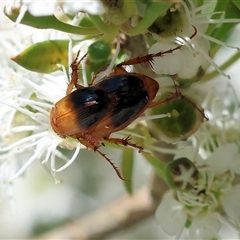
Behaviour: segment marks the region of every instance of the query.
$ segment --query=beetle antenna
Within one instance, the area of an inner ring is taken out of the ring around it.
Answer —
[[[111,160],[111,159],[106,156],[107,155],[103,153],[97,149],[96,151],[103,157],[108,161],[115,171],[117,175],[121,180],[126,181],[127,181],[127,180],[123,178],[119,170]]]

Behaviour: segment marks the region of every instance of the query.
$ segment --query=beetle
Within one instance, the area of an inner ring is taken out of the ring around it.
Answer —
[[[130,142],[130,137],[122,138],[111,138],[110,135],[125,128],[143,113],[150,106],[156,95],[159,89],[159,84],[153,79],[142,74],[134,73],[129,73],[120,66],[116,67],[113,72],[97,83],[88,87],[84,87],[78,84],[78,77],[77,71],[79,63],[82,59],[78,63],[77,56],[72,65],[72,78],[67,90],[67,95],[55,104],[51,111],[50,116],[51,125],[54,131],[62,138],[71,137],[76,139],[88,148],[92,149],[102,155],[114,168],[119,178],[124,179],[116,167],[106,155],[101,152],[98,148],[104,145],[104,141],[122,145],[136,147],[139,151],[143,151],[142,147]],[[72,91],[75,86],[76,90]]]
[[[132,72],[128,72],[122,67],[126,65],[132,65],[142,63],[147,63],[151,66],[154,57],[158,57],[181,48],[183,46],[178,46],[172,49],[154,54],[149,54],[141,57],[133,58],[116,65],[112,72],[95,84],[93,79],[91,85],[87,87],[78,84],[78,70],[80,62],[86,57],[87,53],[78,61],[79,52],[71,65],[72,71],[71,79],[66,92],[66,96],[56,103],[52,109],[50,115],[50,120],[53,131],[63,138],[71,137],[77,140],[85,146],[97,152],[105,158],[112,166],[120,179],[124,180],[117,168],[107,156],[98,149],[106,142],[137,148],[141,152],[143,147],[130,142],[130,136],[123,138],[115,138],[111,137],[112,133],[119,131],[125,128],[141,115],[147,108],[151,108],[165,103],[182,96],[177,89],[170,97],[158,102],[153,102],[159,89],[159,85],[157,81],[143,74]]]

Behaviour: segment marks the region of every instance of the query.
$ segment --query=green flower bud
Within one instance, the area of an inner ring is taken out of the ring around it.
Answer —
[[[197,105],[191,100],[187,98],[182,96],[181,98],[174,99],[166,103],[165,103],[158,107],[153,108],[151,111],[151,115],[158,115],[167,114],[168,116],[154,120],[149,121],[150,132],[152,133],[154,137],[163,141],[170,143],[179,142],[177,141],[185,140],[198,130],[205,116],[201,109],[197,107]]]
[[[165,177],[170,188],[174,190],[179,191],[186,192],[192,190],[197,183],[199,175],[198,169],[195,166],[189,159],[185,158],[180,158],[175,160],[168,164],[165,170]]]
[[[108,42],[100,40],[91,44],[88,49],[89,60],[95,62],[100,62],[104,61],[108,58],[111,53],[111,46]]]

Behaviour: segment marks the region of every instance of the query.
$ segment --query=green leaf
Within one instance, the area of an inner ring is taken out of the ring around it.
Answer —
[[[240,1],[238,0],[232,0],[232,1],[239,10],[240,10]]]
[[[122,163],[122,174],[124,179],[126,179],[126,181],[123,181],[124,185],[124,186],[126,190],[129,194],[132,194],[133,190],[132,189],[132,176],[133,172],[134,158],[134,152],[132,148],[125,148],[123,152]]]
[[[228,0],[225,1],[216,1],[214,8],[215,9],[212,9],[208,8],[208,13],[214,12],[218,12],[220,13],[224,11],[225,13],[228,5],[229,0],[228,2]],[[222,24],[210,24],[209,23],[208,28],[206,32],[207,35],[211,35],[212,37],[212,34],[216,31],[216,27],[218,29],[222,27]],[[211,16],[211,19],[220,19],[221,16],[222,18],[222,14],[215,14]],[[217,43],[212,43],[211,42],[212,46],[216,44]]]
[[[16,56],[11,58],[11,59],[17,63],[21,66],[29,70],[41,73],[48,73],[53,72],[57,70],[61,70],[61,66],[59,64],[63,65],[66,68],[68,68],[68,48],[69,40],[49,40],[47,41],[41,42],[34,44]]]
[[[83,35],[97,35],[101,34],[100,30],[94,27],[83,27],[75,26],[62,22],[55,17],[54,15],[42,16],[34,16],[28,11],[26,11],[20,23],[33,27],[41,29],[53,29],[62,31],[68,33]],[[7,17],[14,22],[16,21],[19,15],[20,11],[20,9],[15,9],[9,14],[4,8],[4,12]]]
[[[238,23],[236,22],[231,22],[227,23],[222,23],[220,26],[215,24],[210,24],[206,34],[219,40],[224,41],[229,37],[233,29]],[[225,12],[225,16],[224,19],[240,19],[240,10],[230,1],[218,1],[216,6],[214,10],[214,12],[223,11]],[[219,49],[222,46],[212,42],[211,43],[211,48],[210,55],[213,57]],[[221,14],[218,14],[211,17],[213,18],[211,19],[220,18]]]

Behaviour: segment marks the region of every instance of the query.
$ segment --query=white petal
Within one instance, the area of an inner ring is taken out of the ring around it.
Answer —
[[[166,54],[162,57],[158,57],[154,58],[154,62],[153,67],[154,72],[158,74],[164,74],[173,75],[177,74],[181,78],[190,79],[197,75],[200,67],[206,70],[208,63],[201,53],[191,50],[184,46],[184,47],[169,54]],[[161,51],[165,51],[169,49],[172,49],[177,46],[174,44],[163,43],[157,42],[149,48],[149,53],[156,53]],[[206,39],[201,39],[201,41],[198,41],[198,45],[207,53],[209,49],[209,43]]]
[[[83,1],[75,1],[65,2],[63,5],[63,11],[69,14],[75,14],[79,12],[85,12],[91,14],[98,15],[102,15],[105,11],[101,1],[98,1],[87,0]]]
[[[189,239],[218,239],[220,230],[222,225],[220,221],[218,219],[218,214],[216,213],[212,213],[214,214],[209,214],[203,217],[199,217],[195,218],[191,225],[189,229],[188,235]]]
[[[183,148],[179,150],[177,150],[179,151],[175,154],[174,159],[176,159],[180,158],[185,157],[191,160],[193,160],[195,158],[196,152],[196,148],[195,148],[192,146],[187,146]]]
[[[238,228],[240,228],[240,185],[236,185],[227,191],[224,195],[222,202],[223,207],[231,223],[235,225]]]
[[[57,3],[55,2],[57,1],[37,1],[33,2],[28,5],[28,9],[31,14],[35,16],[42,16],[53,15],[55,11]]]
[[[161,227],[164,232],[171,236],[180,236],[184,228],[187,218],[187,216],[184,210],[183,211],[183,206],[176,200],[175,200],[173,196],[173,192],[169,191],[164,195],[163,199],[156,212],[156,218]]]
[[[234,143],[230,144],[225,145],[227,146],[222,146],[216,149],[213,154],[209,159],[207,162],[207,163],[217,174],[221,174],[229,170],[234,162],[238,163],[239,161],[239,151],[237,145]],[[236,169],[236,170],[233,169],[234,172],[239,171],[240,171],[240,169]]]

